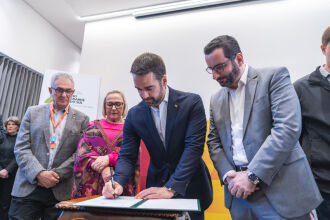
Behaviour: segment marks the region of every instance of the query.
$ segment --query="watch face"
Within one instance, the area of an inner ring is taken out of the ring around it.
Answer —
[[[254,174],[253,173],[249,173],[248,178],[253,184],[257,185],[260,181],[258,177]]]
[[[258,179],[255,179],[253,183],[256,185],[260,182],[259,181]]]

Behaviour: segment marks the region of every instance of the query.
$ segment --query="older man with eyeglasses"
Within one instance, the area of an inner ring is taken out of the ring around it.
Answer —
[[[88,116],[71,107],[70,104],[74,91],[74,82],[71,76],[65,73],[58,73],[52,76],[51,83],[49,90],[53,101],[49,104],[29,107],[24,116],[18,135],[14,150],[18,168],[12,194],[13,196],[9,213],[9,219],[57,219],[60,214],[60,210],[55,209],[54,205],[60,201],[70,199],[73,177],[72,179],[73,172],[74,154],[82,132],[87,125],[89,120]]]

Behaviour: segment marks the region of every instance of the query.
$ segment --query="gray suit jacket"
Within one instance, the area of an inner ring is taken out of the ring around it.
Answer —
[[[15,155],[19,168],[17,172],[15,181],[12,192],[12,195],[18,197],[24,197],[30,194],[37,186],[37,182],[36,177],[40,171],[47,170],[49,159],[50,122],[49,104],[36,106],[29,107],[24,116],[19,131],[14,150]],[[61,140],[58,146],[51,170],[57,173],[60,177],[60,181],[56,186],[52,188],[55,198],[60,201],[70,199],[73,181],[73,169],[74,157],[77,147],[78,142],[84,129],[87,125],[89,120],[88,116],[70,107],[67,115],[67,119]]]
[[[285,67],[279,68],[270,68],[257,70],[249,67],[246,86],[243,127],[243,143],[249,164],[247,168],[257,175],[262,181],[260,186],[269,201],[279,214],[287,218],[291,218],[303,215],[315,208],[321,203],[322,199],[315,182],[305,155],[298,141],[301,130],[301,115],[299,101],[290,80],[289,72]],[[230,170],[235,170],[232,155],[231,123],[230,119],[228,90],[223,88],[212,96],[210,108],[210,131],[207,142],[211,158],[218,173],[222,184],[222,177]],[[231,207],[232,196],[225,184],[225,204],[227,208]]]

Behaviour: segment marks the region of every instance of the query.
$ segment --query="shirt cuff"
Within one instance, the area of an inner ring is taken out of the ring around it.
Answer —
[[[108,154],[109,161],[109,165],[115,167],[116,167],[116,163],[119,155],[117,152],[111,152],[113,153]]]

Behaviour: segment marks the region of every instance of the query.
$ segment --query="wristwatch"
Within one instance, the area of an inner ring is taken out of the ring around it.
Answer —
[[[173,193],[173,197],[174,197],[178,194],[177,193],[174,189],[164,186],[164,188],[168,191]]]
[[[260,182],[259,176],[258,178],[253,172],[252,172],[248,170],[247,172],[248,178],[248,180],[254,184],[255,185],[259,184]]]

